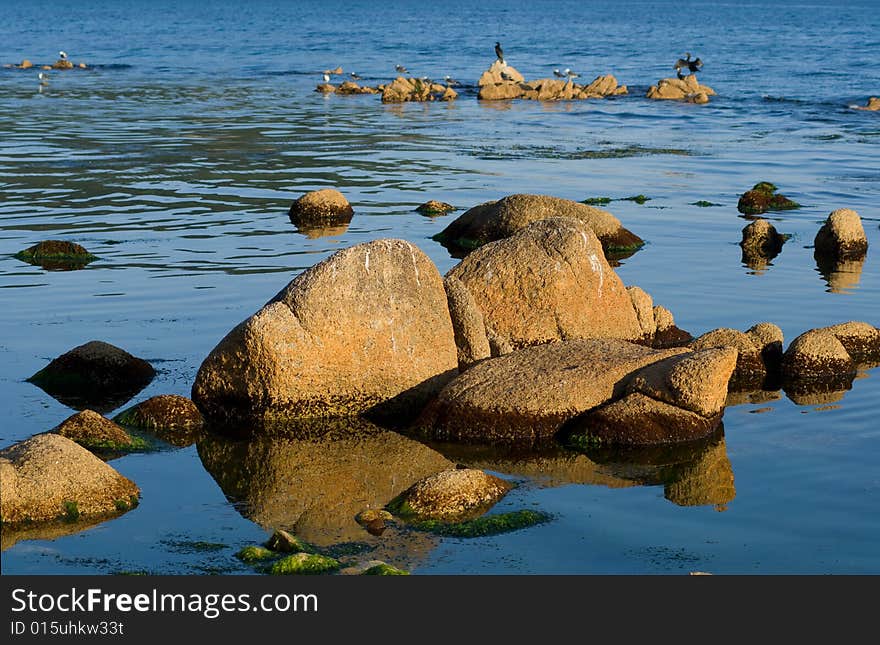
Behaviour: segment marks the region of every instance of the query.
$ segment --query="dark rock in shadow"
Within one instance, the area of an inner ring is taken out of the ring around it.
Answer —
[[[15,258],[27,263],[38,266],[49,271],[67,271],[81,269],[98,258],[89,252],[82,246],[68,241],[58,240],[45,240],[14,255]]]
[[[119,348],[101,341],[91,341],[73,349],[53,360],[50,364],[27,379],[64,405],[78,410],[91,409],[101,413],[106,413],[124,404],[149,384],[155,375],[155,370],[147,361],[133,356]]]

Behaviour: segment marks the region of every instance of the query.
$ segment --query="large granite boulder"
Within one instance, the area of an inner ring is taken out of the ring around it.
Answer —
[[[0,451],[0,520],[4,524],[58,520],[76,521],[80,518],[112,514],[135,507],[140,492],[137,486],[77,443],[58,434],[48,433],[38,435]]]
[[[875,365],[880,364],[880,329],[864,322],[851,321],[846,323],[810,330],[802,334],[793,341],[785,352],[782,362],[783,374],[788,381],[807,381],[806,389],[812,388],[811,381],[826,381],[831,392],[848,389],[859,364]],[[798,389],[796,384],[786,383],[786,389]]]
[[[458,368],[457,351],[442,278],[428,257],[408,241],[383,239],[341,250],[298,276],[263,308],[232,330],[211,352],[200,367],[192,391],[192,400],[209,419],[269,422],[295,418],[342,416],[368,412],[405,418],[418,413],[426,400],[439,390]]]
[[[351,221],[354,213],[352,207],[346,199],[339,191],[332,189],[323,189],[308,192],[296,199],[291,205],[289,212],[290,221],[299,229],[306,230],[314,228],[321,229],[346,225]]]
[[[512,349],[564,339],[600,337],[607,338],[641,339],[643,332],[629,295],[620,279],[606,261],[597,237],[583,221],[567,218],[552,218],[535,221],[512,236],[483,246],[470,254],[448,273],[447,277],[457,280],[471,295],[482,316],[490,344],[496,345],[492,353],[496,355]]]
[[[69,351],[53,360],[27,380],[36,385],[64,404],[77,409],[91,408],[99,412],[106,412],[124,403],[149,384],[155,374],[154,368],[145,360],[138,358],[119,348],[102,341],[91,341]]]
[[[814,255],[818,260],[821,256],[832,258],[857,259],[862,257],[867,253],[868,243],[858,212],[850,209],[838,209],[831,213],[817,234],[814,243],[815,248]]]
[[[514,194],[495,201],[487,202],[474,207],[465,212],[433,238],[451,249],[469,251],[490,242],[507,238],[535,221],[555,217],[562,217],[578,219],[586,224],[599,239],[606,255],[615,256],[634,252],[643,246],[643,240],[622,226],[621,222],[610,213],[598,208],[570,200],[543,195]]]
[[[418,430],[434,439],[483,443],[497,441],[528,444],[538,444],[552,439],[565,422],[624,393],[627,377],[642,367],[688,350],[682,349],[656,350],[622,340],[583,339],[558,342],[519,350],[503,356],[482,361],[453,379],[428,406],[417,423]]]

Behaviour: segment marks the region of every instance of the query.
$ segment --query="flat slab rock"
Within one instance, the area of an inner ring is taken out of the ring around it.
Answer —
[[[623,394],[627,376],[644,366],[689,351],[681,348],[657,350],[621,340],[603,339],[580,339],[557,342],[528,348],[478,363],[449,383],[426,409],[417,424],[422,431],[436,439],[477,442],[499,440],[536,443],[552,438],[567,420]]]

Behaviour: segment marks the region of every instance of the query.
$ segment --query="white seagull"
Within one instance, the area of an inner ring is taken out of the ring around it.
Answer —
[[[62,51],[59,51],[59,56],[61,60],[67,60],[68,56],[66,52]]]
[[[395,68],[398,73],[403,74],[407,74],[408,72],[407,68],[405,66],[397,64]]]
[[[329,83],[330,81],[330,76],[327,72],[323,73],[323,79],[324,83]]]
[[[459,85],[458,81],[457,81],[447,74],[445,77],[446,84],[450,86],[455,86]]]
[[[560,69],[554,69],[554,71],[553,72],[556,77],[560,78],[564,78],[565,76],[566,75],[558,70]]]
[[[572,71],[568,68],[566,68],[565,73],[565,75],[569,78],[575,78],[580,76],[576,73]]]
[[[42,72],[41,72],[39,73],[38,74],[38,78],[40,82],[40,85],[48,85],[48,78],[49,80],[48,74],[46,74]]]

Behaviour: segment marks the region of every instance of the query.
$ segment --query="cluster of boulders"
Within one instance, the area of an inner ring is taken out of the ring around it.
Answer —
[[[35,67],[44,70],[58,70],[81,69],[87,69],[88,67],[83,61],[76,64],[65,58],[60,58],[51,64],[35,64],[28,59],[24,59],[20,64],[4,64],[5,68],[28,70]]]
[[[548,101],[594,99],[610,96],[627,94],[626,86],[618,85],[617,79],[612,75],[602,75],[595,78],[591,83],[582,85],[573,82],[572,77],[565,80],[550,78],[526,81],[520,72],[514,68],[496,60],[481,76],[478,82],[478,98],[482,100],[499,100],[522,99]]]
[[[376,94],[381,92],[381,88],[374,88],[366,85],[362,86],[353,81],[344,81],[338,86],[328,83],[324,83],[320,84],[316,87],[316,91],[326,94],[354,95],[365,94]]]
[[[454,101],[458,96],[457,92],[451,87],[419,78],[401,76],[383,87],[381,99],[383,103],[423,102],[428,101]]]
[[[668,78],[660,79],[657,84],[650,87],[646,95],[648,99],[669,100],[675,100],[698,104],[705,104],[709,102],[709,97],[717,94],[711,87],[700,84],[695,74],[691,74],[680,78]]]

